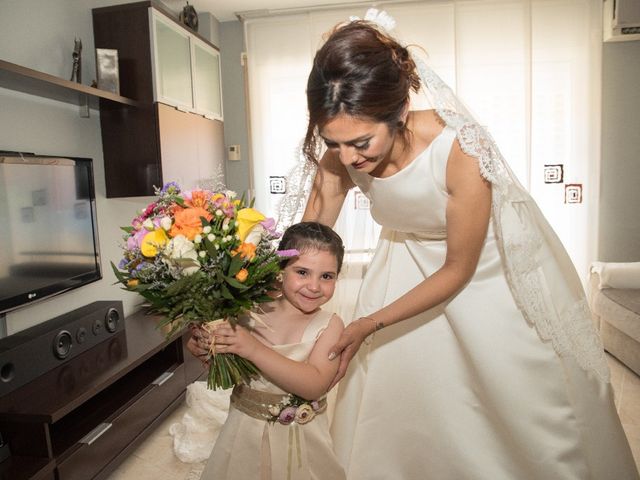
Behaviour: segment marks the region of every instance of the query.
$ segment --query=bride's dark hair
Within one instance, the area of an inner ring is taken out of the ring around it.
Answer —
[[[317,162],[320,143],[318,132],[326,123],[341,113],[367,120],[386,123],[391,132],[399,132],[403,141],[407,143],[409,133],[401,118],[412,90],[418,92],[420,83],[415,64],[406,48],[379,30],[370,22],[358,20],[337,26],[315,56],[312,69],[308,77],[307,94],[309,121],[303,148],[306,158]]]

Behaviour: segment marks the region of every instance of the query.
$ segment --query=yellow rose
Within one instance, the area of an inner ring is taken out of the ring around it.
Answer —
[[[127,282],[127,286],[129,287],[133,287],[138,286],[140,282],[139,281],[138,279],[129,279]]]
[[[141,243],[141,250],[142,254],[146,257],[155,257],[158,253],[158,248],[164,246],[168,242],[168,238],[166,232],[162,228],[158,228],[144,236],[144,237]]]
[[[254,227],[261,222],[267,218],[263,214],[252,208],[245,208],[240,210],[239,209],[237,216],[238,234],[243,243],[247,236]]]

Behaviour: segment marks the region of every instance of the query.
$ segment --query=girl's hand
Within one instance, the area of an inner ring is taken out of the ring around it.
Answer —
[[[349,363],[360,347],[365,338],[374,331],[375,327],[372,323],[369,318],[360,318],[347,326],[342,333],[337,343],[330,349],[329,359],[332,360],[339,356],[340,362],[337,372],[329,388],[329,390],[335,386],[345,375]]]
[[[250,333],[244,326],[237,325],[233,328],[229,322],[223,322],[212,329],[212,334],[214,338],[215,347],[215,353],[234,353],[246,359],[250,360],[255,353],[263,344]]]
[[[192,335],[186,346],[190,353],[201,360],[204,366],[208,366],[208,360],[211,338],[208,332],[204,329],[196,325],[191,325],[190,327]]]

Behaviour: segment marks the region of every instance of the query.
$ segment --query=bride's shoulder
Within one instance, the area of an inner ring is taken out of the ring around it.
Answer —
[[[436,136],[440,134],[446,125],[446,124],[437,113],[435,110],[417,110],[415,111],[411,111],[409,117],[409,123],[408,127],[412,130],[413,134],[426,143],[430,143]]]

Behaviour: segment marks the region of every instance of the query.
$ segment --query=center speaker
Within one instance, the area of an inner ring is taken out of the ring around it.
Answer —
[[[4,338],[0,340],[0,395],[6,394],[57,367],[64,362],[77,356],[125,329],[122,301],[97,301],[80,308]]]

